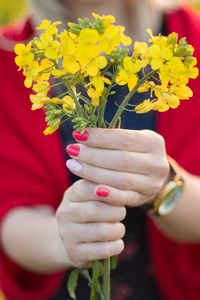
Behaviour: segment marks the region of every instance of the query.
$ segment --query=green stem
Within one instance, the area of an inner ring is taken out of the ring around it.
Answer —
[[[103,98],[102,104],[101,107],[99,116],[98,121],[98,127],[101,128],[102,128],[102,126],[104,122],[104,114],[107,101],[107,99],[111,89],[112,89],[113,86],[111,84],[107,89],[106,94]]]
[[[69,92],[75,103],[77,111],[78,111],[79,116],[83,115],[82,114],[81,106],[80,105],[71,86],[66,78],[64,76],[62,77],[65,84]],[[55,61],[54,60],[54,64],[57,68],[58,69],[60,70],[60,68],[57,62]]]
[[[98,282],[99,276],[99,272],[100,264],[99,260],[97,260],[93,262],[93,266],[92,271],[93,271],[92,276],[92,285],[91,289],[90,300],[99,300],[99,280]]]
[[[114,116],[108,128],[114,128],[116,124],[124,109],[130,100],[137,90],[143,83],[154,75],[154,74],[158,72],[158,70],[154,70],[152,71],[146,75],[140,80],[138,82],[134,88],[129,92],[122,102]]]
[[[103,271],[104,269],[103,274],[103,292],[105,299],[106,300],[110,300],[110,269],[111,267],[110,262],[111,258],[107,258],[109,259],[104,259],[103,262]]]

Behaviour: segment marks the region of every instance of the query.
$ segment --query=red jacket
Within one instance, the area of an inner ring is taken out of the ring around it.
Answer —
[[[0,74],[1,81],[0,94],[0,135],[1,139],[0,154],[0,223],[5,215],[10,209],[19,206],[28,206],[40,204],[49,204],[56,209],[62,199],[63,193],[70,183],[65,165],[64,155],[59,137],[56,133],[50,136],[44,136],[42,131],[46,127],[42,110],[31,111],[29,97],[30,91],[24,87],[22,74],[18,72],[14,60],[14,54],[0,49],[0,59],[1,63]],[[167,300],[200,300],[200,245],[181,245],[170,241],[159,232],[149,220],[149,244],[158,280],[163,292],[163,298]],[[200,77],[196,80],[192,80],[190,85],[194,92],[193,100],[186,101],[176,110],[170,110],[158,115],[157,131],[165,137],[168,154],[177,160],[180,165],[193,174],[200,175],[200,109],[199,96]],[[0,286],[7,300],[44,300],[49,298],[56,290],[60,283],[63,273],[44,275],[33,274],[24,270],[4,255],[2,250],[0,256]],[[166,16],[167,32],[176,31],[180,37],[187,36],[187,40],[195,47],[196,51],[195,55],[199,58],[200,40],[200,17],[195,11],[187,7]],[[31,34],[30,25],[27,24],[23,32],[18,36],[12,37],[16,39],[24,39]]]

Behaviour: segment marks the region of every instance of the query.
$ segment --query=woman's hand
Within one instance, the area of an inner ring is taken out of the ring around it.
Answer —
[[[97,185],[85,180],[79,180],[70,187],[65,193],[62,201],[57,211],[56,218],[57,221],[59,234],[62,240],[68,257],[71,262],[71,267],[85,267],[89,266],[91,261],[99,259],[104,259],[112,256],[121,253],[124,247],[122,239],[125,233],[125,227],[120,221],[124,219],[126,214],[126,210],[124,206],[111,205],[111,204],[101,201],[96,194]],[[110,202],[114,203],[114,199],[109,198]]]
[[[158,134],[149,130],[142,130],[138,131],[134,130],[112,129],[94,129],[90,129],[82,135],[78,132],[73,133],[74,138],[80,143],[67,146],[67,152],[74,159],[66,161],[68,168],[75,174],[87,180],[101,185],[109,191],[109,194],[114,201],[112,204],[119,205],[138,206],[149,202],[156,197],[167,180],[169,171],[169,165],[166,156],[164,139]]]

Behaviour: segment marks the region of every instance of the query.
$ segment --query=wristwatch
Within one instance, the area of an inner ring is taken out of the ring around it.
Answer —
[[[177,203],[181,196],[184,188],[184,181],[182,177],[177,174],[176,169],[176,164],[174,160],[170,157],[168,157],[168,159],[170,167],[170,178],[168,182],[163,188],[159,194],[148,207],[148,212],[155,215],[160,216],[167,215],[174,207]]]

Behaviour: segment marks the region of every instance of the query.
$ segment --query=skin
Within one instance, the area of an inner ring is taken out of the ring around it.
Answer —
[[[164,140],[159,134],[146,130],[139,131],[114,129],[110,130],[98,129],[88,130],[89,136],[88,140],[77,144],[80,149],[79,155],[69,160],[67,164],[71,171],[83,178],[67,189],[56,212],[47,206],[39,206],[30,208],[22,207],[13,209],[2,219],[0,235],[2,248],[6,254],[23,267],[38,273],[47,273],[75,267],[90,266],[92,260],[106,258],[113,255],[121,253],[124,248],[123,237],[125,233],[125,228],[122,222],[126,214],[126,206],[133,207],[150,203],[158,194],[169,178],[169,167]],[[164,217],[151,217],[157,225],[168,237],[177,241],[200,242],[200,220],[199,216],[200,204],[199,198],[200,190],[200,178],[188,173],[178,166],[178,173],[184,178],[186,185],[180,200],[171,213]],[[100,197],[95,194],[98,187],[105,187],[109,192],[108,197]],[[108,2],[100,1],[104,5]],[[76,164],[74,169],[74,159]]]

